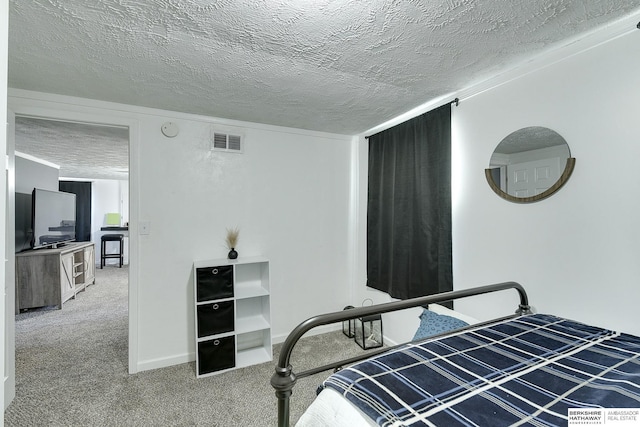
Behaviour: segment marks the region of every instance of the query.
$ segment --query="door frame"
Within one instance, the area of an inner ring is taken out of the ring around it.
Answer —
[[[129,132],[129,266],[128,313],[128,370],[131,375],[138,372],[138,315],[139,251],[138,227],[139,219],[139,168],[139,121],[127,114],[117,115],[100,108],[89,108],[81,105],[67,104],[20,97],[12,97],[9,92],[8,101],[8,107],[16,116],[92,124],[120,126],[128,127]],[[15,156],[15,147],[6,153],[11,157]],[[8,262],[15,264],[15,253]],[[13,339],[15,339],[15,328],[13,328]],[[9,350],[5,347],[5,357]],[[15,304],[15,295],[11,303]],[[15,357],[15,348],[11,357]],[[15,382],[15,371],[13,374]],[[15,289],[15,280],[13,284]]]
[[[4,392],[4,409],[6,410],[15,397],[16,392],[15,387],[15,309],[16,305],[15,298],[15,154],[15,113],[9,108],[7,114],[7,130],[6,135],[7,141],[6,150],[7,154],[6,175],[6,192],[5,196],[6,204],[5,227],[5,261],[4,324],[4,382],[3,386]]]

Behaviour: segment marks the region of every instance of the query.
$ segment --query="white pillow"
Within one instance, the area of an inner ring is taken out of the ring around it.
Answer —
[[[429,304],[428,309],[438,314],[450,316],[456,318],[465,322],[471,325],[479,323],[480,321],[472,317],[458,312],[438,304]]]

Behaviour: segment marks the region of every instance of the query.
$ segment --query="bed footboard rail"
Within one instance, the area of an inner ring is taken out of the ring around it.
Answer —
[[[271,380],[271,384],[278,400],[278,427],[289,427],[289,402],[297,377],[290,363],[291,354],[296,344],[305,333],[316,327],[372,315],[385,313],[473,296],[511,289],[515,289],[519,293],[520,302],[515,314],[522,315],[531,313],[527,295],[523,287],[518,282],[505,282],[473,288],[447,292],[416,298],[362,307],[314,316],[304,321],[294,328],[283,343],[276,368]],[[389,349],[385,348],[370,352],[365,355],[307,371],[301,374],[300,377],[311,375],[343,364],[365,359]]]

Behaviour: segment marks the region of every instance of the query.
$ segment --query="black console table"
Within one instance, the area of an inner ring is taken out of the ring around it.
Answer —
[[[101,227],[101,231],[127,231],[129,230],[128,226],[104,226],[106,227]]]

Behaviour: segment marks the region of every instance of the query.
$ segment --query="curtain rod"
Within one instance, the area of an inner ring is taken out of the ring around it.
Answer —
[[[460,101],[458,97],[457,97],[451,101],[448,102],[448,104],[456,104],[454,105],[458,106]],[[382,132],[387,129],[385,129],[368,136],[363,137],[366,139],[370,139],[369,138]],[[437,107],[433,109],[440,108],[441,107]],[[443,104],[443,105],[447,105],[447,104]]]

